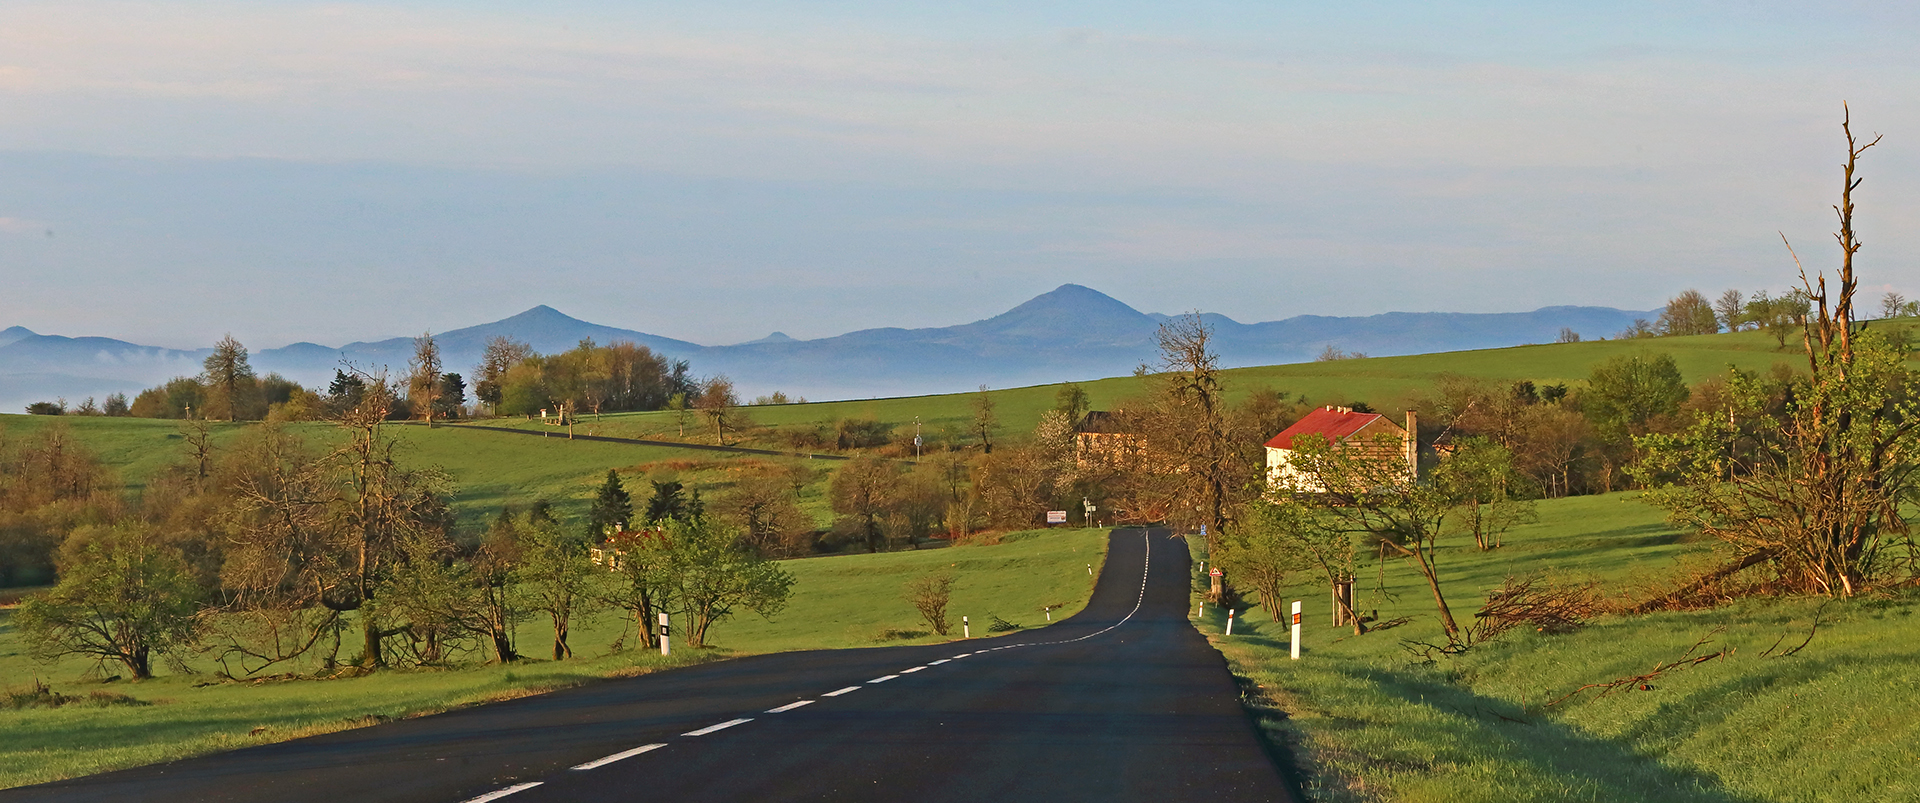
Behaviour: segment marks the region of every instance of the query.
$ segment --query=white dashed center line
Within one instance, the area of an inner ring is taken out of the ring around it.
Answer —
[[[661,748],[667,745],[656,743],[642,746],[607,756],[597,760],[572,767],[573,770],[590,770]]]
[[[706,727],[701,729],[682,734],[683,736],[692,737],[704,736],[715,732],[752,721],[752,718],[738,718]]]
[[[1128,622],[1143,606],[1151,560],[1151,538],[1146,541],[1148,559],[1144,561],[1140,594],[1134,609],[1116,623],[1093,633],[1077,638],[1058,641],[1003,645],[955,655],[950,658],[931,661],[924,665],[902,670],[899,674],[891,674],[869,680],[865,684],[877,684],[963,658],[1016,647],[1072,643],[1086,640],[1107,633]],[[572,767],[573,770],[591,770],[665,747],[662,742],[640,746]],[[463,803],[489,803],[543,784],[539,780],[517,784],[463,801]],[[751,718],[737,718],[685,733],[683,737],[700,737],[753,721]],[[799,700],[765,711],[770,714],[787,712],[812,704],[816,700]],[[855,685],[824,693],[822,697],[838,697],[860,689],[863,686]]]
[[[525,790],[542,785],[543,782],[527,782],[502,789],[464,801],[464,803],[488,803]]]

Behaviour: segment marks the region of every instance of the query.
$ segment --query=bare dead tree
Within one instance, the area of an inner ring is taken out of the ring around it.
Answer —
[[[1854,223],[1858,161],[1880,138],[1862,143],[1851,131],[1849,116],[1842,125],[1848,146],[1840,204],[1835,205],[1841,260],[1834,287],[1823,273],[1810,277],[1796,255],[1802,292],[1812,307],[1802,327],[1809,376],[1794,383],[1791,403],[1781,412],[1769,408],[1764,387],[1754,378],[1736,373],[1729,377],[1726,410],[1700,415],[1688,432],[1672,436],[1648,436],[1639,442],[1647,457],[1639,471],[1647,478],[1673,478],[1647,498],[1667,509],[1674,523],[1712,535],[1741,549],[1737,564],[1764,561],[1800,591],[1851,597],[1884,575],[1883,548],[1909,531],[1898,504],[1914,491],[1920,459],[1920,408],[1909,394],[1915,375],[1904,365],[1908,351],[1855,321],[1854,299],[1858,286],[1853,259],[1862,247]]]

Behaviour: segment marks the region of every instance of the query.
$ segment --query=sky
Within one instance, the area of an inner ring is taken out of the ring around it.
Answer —
[[[1066,282],[1091,286],[1146,312],[1216,311],[1243,321],[1404,311],[1517,311],[1564,303],[1651,310],[1682,289],[1785,289],[1795,276],[1783,233],[1811,269],[1834,266],[1843,100],[1860,135],[1887,135],[1864,159],[1858,201],[1863,292],[1920,295],[1920,150],[1920,9],[1905,3],[1686,2],[680,3],[614,2],[8,2],[0,49],[0,325],[197,349],[229,332],[256,349],[303,341],[331,344],[471,326],[545,304],[585,320],[709,344],[749,341],[777,330],[806,339],[877,326],[946,326],[990,316]]]

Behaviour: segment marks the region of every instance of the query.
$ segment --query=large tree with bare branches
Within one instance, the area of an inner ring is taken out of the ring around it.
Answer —
[[[1663,486],[1648,496],[1679,525],[1714,535],[1740,551],[1728,570],[1766,564],[1791,588],[1837,596],[1857,595],[1893,570],[1886,547],[1907,535],[1907,524],[1898,507],[1916,491],[1915,473],[1920,467],[1920,406],[1911,395],[1917,376],[1904,365],[1910,348],[1857,322],[1855,256],[1863,247],[1855,229],[1854,193],[1862,181],[1856,174],[1860,157],[1880,140],[1862,142],[1851,132],[1850,117],[1842,125],[1848,146],[1835,237],[1841,253],[1834,285],[1824,271],[1809,278],[1803,265],[1799,271],[1800,289],[1812,306],[1801,333],[1809,373],[1795,383],[1784,409],[1769,406],[1760,380],[1737,372],[1729,378],[1725,409],[1702,413],[1684,434],[1641,438],[1649,458],[1640,470]]]

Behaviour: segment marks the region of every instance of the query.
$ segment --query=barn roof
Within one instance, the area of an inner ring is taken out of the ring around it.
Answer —
[[[1267,442],[1265,446],[1280,449],[1292,449],[1294,440],[1297,436],[1309,434],[1321,435],[1330,443],[1339,443],[1373,422],[1385,419],[1380,414],[1355,412],[1347,408],[1323,407],[1314,410]],[[1401,429],[1390,420],[1385,420],[1388,425]]]

